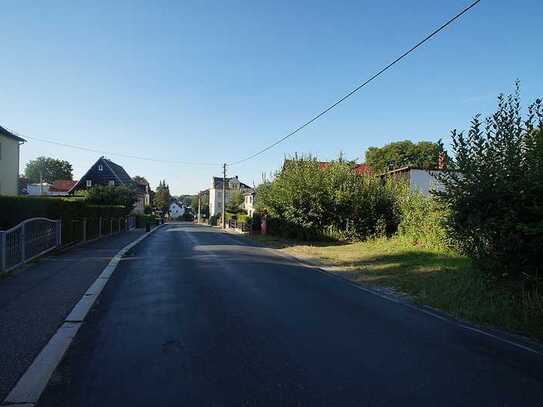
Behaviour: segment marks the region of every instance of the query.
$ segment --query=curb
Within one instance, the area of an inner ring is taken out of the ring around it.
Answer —
[[[106,285],[122,257],[131,249],[163,226],[160,225],[141,236],[118,251],[94,282],[83,295],[79,301],[73,308],[57,331],[43,348],[20,378],[0,405],[4,406],[32,406],[36,404],[47,385],[51,376],[61,361],[94,303]]]

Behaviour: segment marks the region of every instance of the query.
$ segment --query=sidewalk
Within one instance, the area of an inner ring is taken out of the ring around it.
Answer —
[[[145,233],[143,229],[139,229],[111,236],[67,251],[59,255],[46,256],[21,268],[0,282],[0,400],[3,400],[10,390],[32,362],[35,357],[61,324],[66,316],[116,253],[122,248]]]

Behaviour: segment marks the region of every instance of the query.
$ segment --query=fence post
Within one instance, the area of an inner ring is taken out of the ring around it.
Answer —
[[[99,217],[98,220],[99,220],[98,231],[98,237],[100,238],[102,234],[102,217]]]
[[[110,233],[112,236],[113,232],[113,218],[110,218]]]
[[[118,220],[118,228],[117,232],[120,233],[121,231],[121,219],[120,217],[116,220]]]
[[[83,218],[83,233],[82,240],[84,243],[87,239],[87,218]]]
[[[26,223],[22,223],[24,224],[21,227],[20,239],[21,249],[21,262],[23,262],[24,263],[26,259],[26,247],[25,243],[26,238],[25,235]]]
[[[62,220],[60,219],[55,221],[56,225],[56,246],[59,247],[61,246],[62,240]]]
[[[0,271],[4,271],[6,268],[6,243],[7,245],[6,238],[6,232],[4,231],[0,231]]]

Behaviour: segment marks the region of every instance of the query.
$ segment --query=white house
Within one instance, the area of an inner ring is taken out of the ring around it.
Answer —
[[[210,217],[221,213],[222,209],[223,178],[219,177],[213,177],[211,187],[209,190],[209,205]],[[235,193],[240,192],[242,195],[246,192],[253,191],[251,187],[239,181],[238,176],[235,176],[230,178],[226,178],[225,195],[225,205],[227,205],[231,200]]]
[[[184,206],[176,201],[172,201],[172,202],[169,207],[169,213],[171,218],[175,219],[179,217],[184,215],[185,211],[185,210]]]
[[[429,195],[432,190],[438,191],[443,190],[443,186],[440,181],[436,178],[438,174],[442,173],[444,169],[427,169],[410,166],[405,167],[390,171],[380,176],[385,179],[391,178],[396,179],[405,179],[409,184],[411,190],[420,192],[424,195]]]
[[[249,191],[244,194],[244,198],[243,209],[247,211],[247,214],[251,217],[252,217],[255,211],[254,204],[255,192],[253,191]]]

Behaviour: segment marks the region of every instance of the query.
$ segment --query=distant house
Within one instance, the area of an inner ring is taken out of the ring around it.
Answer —
[[[210,217],[221,213],[222,209],[223,179],[220,177],[213,177],[211,187],[209,190],[209,205]],[[238,192],[242,194],[246,192],[253,191],[251,187],[239,181],[238,176],[235,176],[230,178],[226,178],[226,183],[224,187],[225,197],[225,206],[229,203],[234,195],[234,194]]]
[[[434,168],[436,169],[430,169],[412,166],[407,166],[405,167],[389,171],[381,175],[381,179],[395,179],[407,181],[412,191],[418,191],[424,195],[429,195],[432,190],[440,191],[444,187],[436,177],[444,171],[444,169]]]
[[[107,186],[107,185],[116,186],[125,186],[135,188],[137,192],[137,201],[134,207],[134,213],[143,213],[145,205],[146,195],[142,188],[139,188],[123,167],[102,156],[96,161],[79,181],[71,191],[72,193],[79,190],[86,190],[98,185]]]
[[[185,211],[185,207],[182,204],[175,200],[173,200],[170,205],[169,208],[169,214],[171,218],[175,219],[179,217],[184,215]]]
[[[247,211],[247,214],[251,217],[252,217],[255,211],[254,205],[254,201],[256,194],[254,191],[249,191],[244,194],[244,198],[243,209]]]
[[[41,183],[33,183],[27,184],[25,188],[26,194],[31,195],[63,196],[69,195],[73,188],[77,185],[77,181],[67,180],[56,180],[52,184],[45,182]]]
[[[20,148],[20,145],[27,141],[4,128],[0,126],[0,195],[18,195],[19,187]]]
[[[55,196],[65,196],[69,195],[76,185],[77,185],[78,181],[68,180],[55,180],[48,190],[48,195]]]

